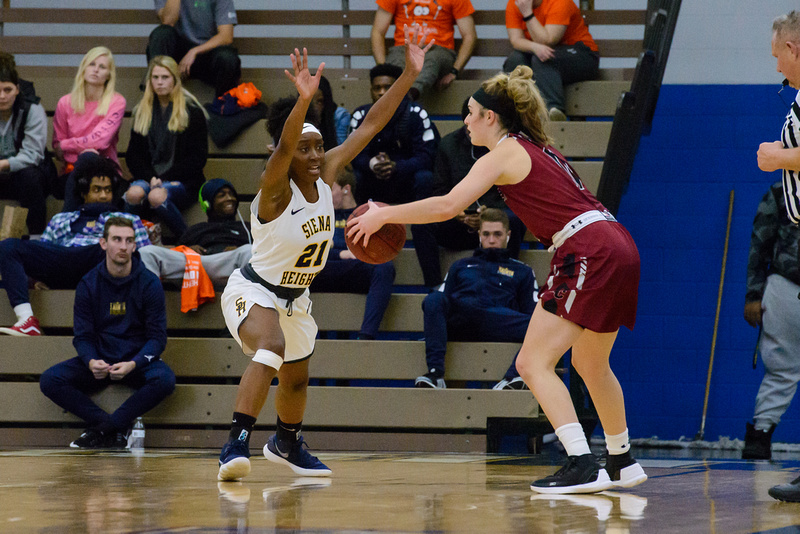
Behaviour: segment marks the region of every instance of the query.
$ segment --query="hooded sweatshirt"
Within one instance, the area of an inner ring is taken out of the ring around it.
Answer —
[[[147,270],[135,253],[131,274],[121,278],[112,277],[104,261],[84,276],[76,290],[74,308],[74,345],[80,358],[88,365],[91,359],[101,359],[111,364],[123,361],[135,361],[137,369],[142,369],[153,361],[159,360],[167,341],[165,299],[162,286],[157,276]]]

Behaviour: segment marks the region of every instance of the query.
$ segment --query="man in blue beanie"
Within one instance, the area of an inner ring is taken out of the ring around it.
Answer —
[[[178,240],[178,245],[185,245],[200,254],[203,267],[215,286],[223,286],[234,269],[239,268],[249,261],[251,254],[251,238],[247,225],[238,212],[239,201],[237,192],[232,184],[225,179],[215,178],[204,183],[200,190],[200,204],[207,215],[209,221],[192,225]],[[151,246],[140,249],[142,261],[147,268],[164,280],[182,280],[185,271],[186,257],[182,252],[163,247]]]

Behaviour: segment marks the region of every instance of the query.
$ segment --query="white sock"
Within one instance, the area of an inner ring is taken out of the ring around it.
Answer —
[[[624,432],[614,435],[605,434],[606,447],[610,455],[619,455],[628,452],[630,448],[628,429],[626,428]]]
[[[570,456],[580,456],[591,452],[582,427],[579,423],[573,423],[560,426],[554,431]]]
[[[13,310],[18,319],[16,324],[21,324],[30,317],[33,316],[32,308],[30,303],[24,303],[14,307]]]

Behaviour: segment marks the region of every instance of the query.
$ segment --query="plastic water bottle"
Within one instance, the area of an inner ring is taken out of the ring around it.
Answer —
[[[142,417],[137,417],[128,440],[128,448],[132,450],[142,451],[144,449],[145,429],[143,422]]]

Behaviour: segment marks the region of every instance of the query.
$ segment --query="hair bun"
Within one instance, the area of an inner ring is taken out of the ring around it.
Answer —
[[[518,79],[527,80],[533,78],[533,71],[529,66],[525,65],[519,65],[509,74],[509,79]]]

